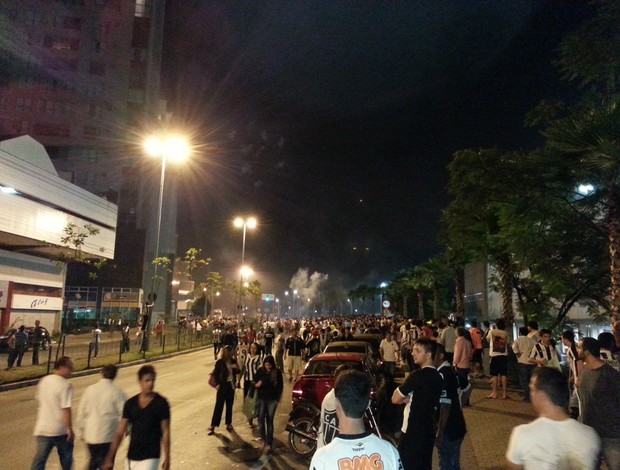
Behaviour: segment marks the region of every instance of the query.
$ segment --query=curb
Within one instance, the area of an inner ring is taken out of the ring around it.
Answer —
[[[206,345],[200,347],[187,350],[164,354],[153,358],[142,359],[130,362],[115,364],[119,369],[146,363],[155,362],[172,357],[183,355],[198,351],[212,347],[212,345]],[[21,389],[37,385],[40,379],[46,375],[42,375],[36,378],[23,380],[23,381],[8,383],[0,385],[0,393],[5,391]],[[88,369],[72,373],[70,378],[87,376],[90,375],[98,374],[101,368],[97,367],[97,368]]]

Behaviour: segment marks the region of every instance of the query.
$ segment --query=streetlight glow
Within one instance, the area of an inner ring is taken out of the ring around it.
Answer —
[[[174,136],[163,139],[154,136],[150,136],[144,142],[144,148],[147,154],[154,157],[163,157],[169,160],[176,161],[183,161],[190,155],[191,151],[189,143],[184,137],[178,136]]]

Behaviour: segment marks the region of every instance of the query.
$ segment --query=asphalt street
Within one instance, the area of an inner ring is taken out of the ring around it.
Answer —
[[[249,429],[241,410],[242,398],[241,390],[236,391],[235,410],[233,421],[235,432],[228,432],[222,424],[214,436],[207,436],[215,398],[215,390],[208,386],[207,381],[214,364],[213,352],[211,348],[152,362],[158,373],[155,390],[168,399],[171,406],[172,468],[204,468],[301,469],[307,469],[309,462],[294,455],[288,446],[288,435],[284,430],[290,408],[291,387],[286,379],[282,401],[276,413],[274,455],[261,457],[260,451],[262,444],[257,441],[259,431]],[[35,449],[33,431],[36,412],[35,387],[0,392],[0,446],[0,468],[13,470],[29,468]],[[137,372],[140,365],[121,368],[115,382],[124,390],[128,397],[138,393]],[[78,408],[80,399],[86,387],[100,379],[98,375],[70,378],[74,388],[74,411]],[[76,470],[86,468],[89,454],[84,443],[77,440],[74,453]],[[127,438],[118,453],[115,468],[125,468],[123,461],[126,454]],[[53,453],[49,458],[47,469],[60,469],[57,455]]]

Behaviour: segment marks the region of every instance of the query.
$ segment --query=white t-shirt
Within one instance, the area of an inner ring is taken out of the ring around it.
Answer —
[[[78,423],[77,428],[81,436],[86,443],[93,444],[110,443],[113,438],[122,416],[123,408],[126,398],[125,394],[121,389],[114,385],[112,380],[104,378],[87,388],[79,403]]]
[[[389,362],[396,362],[398,358],[399,346],[397,342],[393,340],[389,341],[389,342],[385,339],[383,339],[380,344],[380,349],[382,352],[384,361]]]
[[[328,445],[318,449],[315,453],[310,464],[309,470],[323,470],[370,469],[397,470],[403,469],[399,454],[396,448],[387,441],[381,439],[369,430],[363,434],[357,435],[339,435]]]
[[[525,469],[546,470],[556,469],[569,470],[586,470],[595,469],[600,447],[600,440],[594,429],[573,419],[568,419],[561,421],[555,421],[541,417],[528,424],[518,426],[513,429],[509,442],[506,456],[509,461],[517,465],[522,465]]]
[[[332,388],[325,396],[322,402],[321,407],[320,425],[319,428],[317,442],[317,449],[329,444],[337,434],[338,428],[338,419],[336,413],[336,401],[334,389]]]
[[[38,404],[37,417],[33,434],[35,436],[60,436],[66,434],[67,430],[64,423],[62,409],[71,408],[72,404],[73,388],[68,380],[56,374],[52,374],[45,377],[40,380],[37,386],[36,397]]]

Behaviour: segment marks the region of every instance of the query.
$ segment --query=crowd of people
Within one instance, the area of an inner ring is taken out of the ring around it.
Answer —
[[[533,422],[513,429],[506,455],[510,468],[565,468],[596,469],[604,461],[609,470],[620,470],[620,368],[617,357],[619,337],[607,332],[596,338],[577,338],[572,330],[564,331],[561,341],[566,350],[568,374],[564,373],[551,333],[534,322],[519,330],[520,336],[511,343],[503,320],[467,328],[445,318],[434,323],[381,317],[358,317],[300,321],[259,318],[256,326],[235,323],[232,319],[217,319],[211,324],[216,362],[212,373],[216,395],[208,435],[214,435],[223,418],[227,430],[232,432],[235,389],[243,389],[243,412],[250,428],[259,427],[263,455],[273,452],[274,416],[282,396],[285,380],[294,381],[302,372],[303,363],[321,351],[330,341],[355,339],[356,335],[373,333],[382,336],[379,349],[385,379],[393,380],[397,366],[406,372],[403,382],[393,385],[390,403],[403,411],[397,430],[398,448],[377,439],[364,426],[363,415],[371,400],[367,376],[347,367],[336,369],[334,388],[322,402],[318,447],[310,469],[334,468],[334,458],[350,459],[351,468],[356,468],[362,458],[381,466],[375,468],[432,469],[433,450],[437,447],[441,469],[460,469],[461,446],[468,429],[462,408],[469,406],[472,377],[491,379],[491,391],[487,399],[507,398],[508,352],[514,351],[524,401],[530,401],[539,417]],[[147,364],[137,372],[141,392],[128,400],[113,383],[117,367],[104,366],[101,381],[87,389],[80,404],[76,428],[88,445],[91,459],[89,468],[111,468],[121,439],[130,429],[131,437],[128,458],[137,469],[170,468],[170,408],[166,399],[154,392],[156,370]],[[37,449],[32,468],[43,468],[52,448],[57,447],[62,469],[71,468],[74,433],[71,414],[72,388],[68,379],[73,367],[71,360],[65,356],[57,361],[53,374],[41,380],[37,389],[38,411],[35,429]]]

